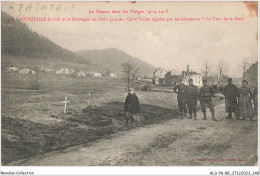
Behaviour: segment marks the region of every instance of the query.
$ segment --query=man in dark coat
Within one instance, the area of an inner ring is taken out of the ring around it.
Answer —
[[[198,92],[198,88],[194,85],[193,84],[193,80],[191,79],[189,79],[189,86],[187,87],[187,91],[186,100],[189,111],[189,113],[190,117],[187,119],[192,119],[192,112],[194,116],[194,120],[197,120],[197,113],[196,109],[199,95]]]
[[[187,87],[188,86],[184,85],[184,80],[180,79],[180,84],[173,88],[174,91],[177,95],[178,93],[177,98],[178,102],[179,110],[181,114],[182,115],[186,116],[187,109],[186,106],[186,99]]]
[[[224,97],[225,95],[225,103],[226,111],[228,114],[227,118],[230,119],[232,118],[232,112],[234,112],[237,120],[238,118],[239,120],[237,109],[238,103],[237,99],[238,91],[237,85],[236,87],[232,82],[232,78],[229,78],[227,79],[228,85],[224,87],[223,92]]]
[[[133,125],[135,115],[136,113],[140,113],[141,111],[141,109],[138,97],[137,96],[134,92],[134,89],[132,88],[130,88],[129,92],[126,98],[124,106],[124,112],[128,113],[127,114],[126,121],[126,126],[128,123],[129,118],[130,118],[132,123]]]
[[[214,91],[212,87],[207,84],[207,80],[205,78],[203,81],[203,86],[200,88],[199,93],[199,98],[201,106],[201,107],[204,117],[202,120],[206,120],[207,119],[206,114],[206,105],[208,106],[210,110],[212,115],[212,119],[213,121],[217,121],[217,119],[215,117],[215,113],[214,106],[212,100],[212,96],[214,95]]]

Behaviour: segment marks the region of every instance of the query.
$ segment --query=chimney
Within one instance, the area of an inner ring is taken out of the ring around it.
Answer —
[[[187,65],[187,74],[189,74],[189,65]]]

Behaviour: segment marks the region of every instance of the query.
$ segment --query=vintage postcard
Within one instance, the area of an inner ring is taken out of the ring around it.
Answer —
[[[1,162],[1,166],[198,166],[254,166],[255,170],[228,170],[222,173],[226,175],[258,175],[258,153],[258,1],[227,1],[218,2],[194,1],[141,2],[137,1],[124,2],[106,1],[101,2],[45,1],[31,2],[21,1],[1,1]],[[21,171],[13,174],[33,175],[29,172]],[[213,170],[206,174],[217,175],[221,173]],[[12,174],[6,170],[1,174]]]

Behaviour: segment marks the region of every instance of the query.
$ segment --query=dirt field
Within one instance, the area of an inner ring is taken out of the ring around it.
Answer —
[[[22,75],[15,73],[9,73],[3,72],[2,77],[2,164],[6,164],[13,161],[30,157],[37,154],[80,144],[98,139],[108,134],[115,133],[122,130],[128,130],[124,127],[125,123],[124,115],[121,113],[123,110],[123,103],[126,95],[125,83],[118,79],[98,78],[89,78],[81,79],[49,74],[42,74],[39,79],[42,86],[40,90],[31,90],[32,79],[32,75]],[[153,92],[145,92],[137,91],[142,107],[142,116],[139,120],[139,126],[152,123],[159,123],[160,121],[169,119],[171,114],[176,113],[175,95],[171,96],[167,93]],[[68,114],[62,115],[64,107],[62,103],[66,97],[67,95],[70,102],[68,106]],[[86,109],[88,106],[88,101],[92,105],[97,106],[92,117]],[[90,100],[88,96],[89,91],[92,94]],[[166,101],[160,102],[161,97]]]
[[[137,124],[128,127],[124,126],[123,104],[126,94],[125,85],[121,80],[115,79],[95,78],[78,79],[47,74],[41,75],[40,79],[42,86],[40,90],[31,90],[31,75],[23,75],[2,73],[2,165],[9,165],[135,165],[242,165],[248,161],[230,162],[195,162],[191,159],[216,158],[237,158],[246,159],[257,152],[257,122],[228,120],[222,118],[226,115],[223,111],[224,107],[220,105],[217,111],[220,122],[182,120],[178,119],[176,95],[171,93],[136,91],[142,105],[142,115],[138,115]],[[62,102],[67,95],[70,102],[68,106],[68,113],[64,116]],[[92,118],[87,104],[89,91],[91,95],[90,104],[95,105]],[[36,156],[35,160],[26,160]],[[223,100],[217,103],[223,104]],[[66,157],[71,158],[69,161]]]

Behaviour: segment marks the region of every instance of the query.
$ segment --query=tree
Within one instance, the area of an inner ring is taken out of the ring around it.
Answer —
[[[220,85],[222,77],[224,73],[224,61],[222,60],[220,60],[218,64],[218,73],[219,71],[218,80],[218,84]]]
[[[128,62],[122,64],[122,69],[123,75],[122,75],[125,80],[126,80],[127,84],[127,87],[129,90],[130,86],[130,82],[134,79],[135,79],[139,72],[140,68],[141,67],[137,67],[137,64],[132,64]]]
[[[246,60],[248,59],[244,59],[242,62],[241,66],[243,70],[243,80],[245,80],[246,70],[248,69],[249,65],[248,61]]]
[[[210,65],[208,60],[206,60],[205,62],[204,60],[203,67],[204,67],[202,73],[203,71],[203,73],[206,79],[207,78],[209,77],[210,69]]]

